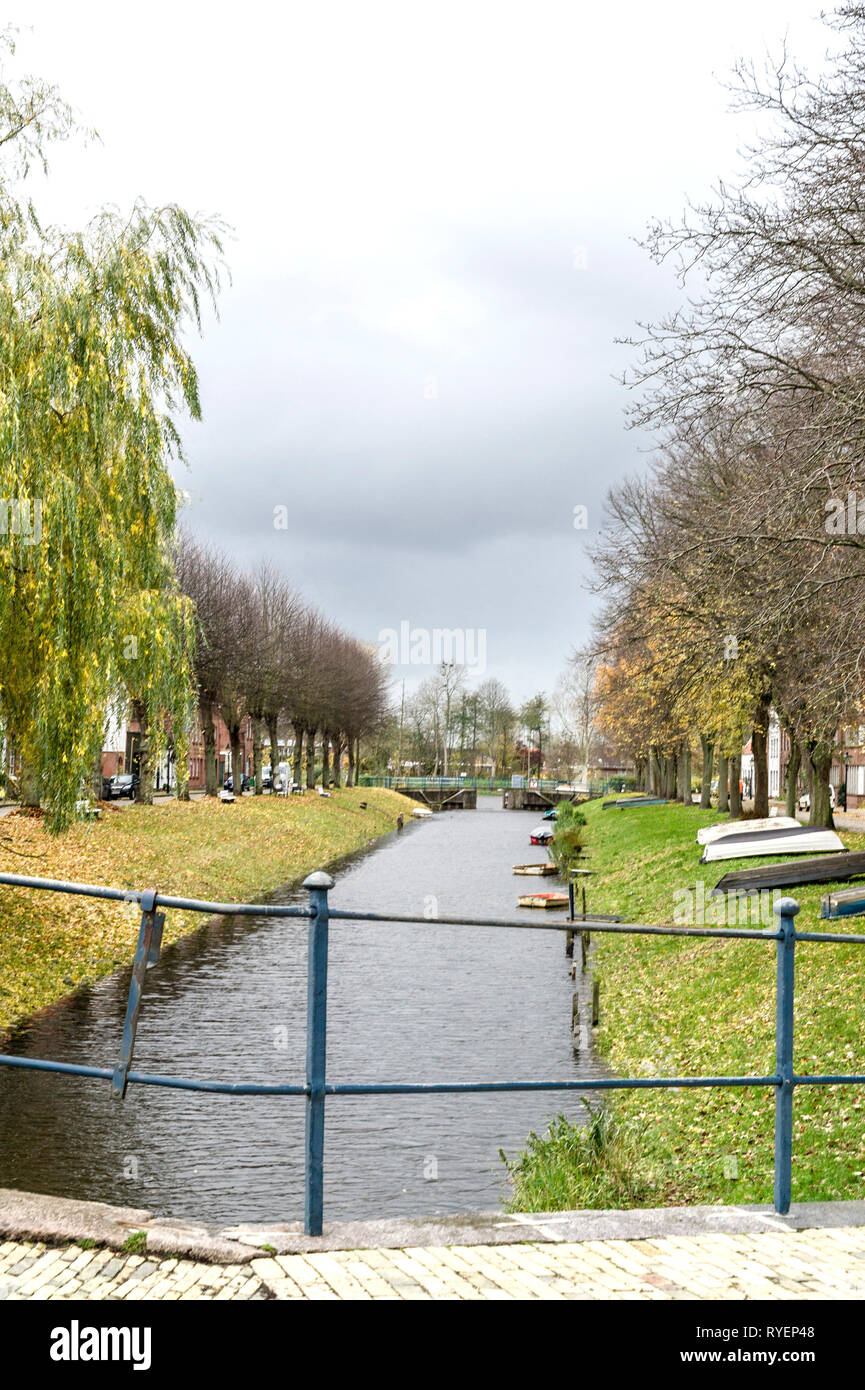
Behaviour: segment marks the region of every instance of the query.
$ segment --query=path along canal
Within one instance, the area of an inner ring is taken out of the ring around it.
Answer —
[[[330,934],[328,1081],[561,1079],[607,1074],[587,1048],[575,1053],[571,1033],[572,982],[562,933],[437,926],[333,922]],[[111,1100],[108,1083],[0,1067],[0,1186],[146,1207],[161,1215],[220,1222],[299,1219],[302,1215],[304,1102],[300,1097],[233,1097],[132,1086],[124,1103]],[[148,974],[136,1045],[135,1069],[209,1079],[302,1082],[305,1069],[306,921],[244,918],[214,921],[167,950]],[[495,1210],[507,1191],[499,1147],[512,1155],[559,1110],[575,1117],[585,1113],[578,1096],[559,1093],[485,1093],[332,1098],[326,1103],[325,1220]],[[445,812],[353,857],[335,872],[334,906],[364,910],[543,919],[548,915],[516,908],[517,893],[556,882],[513,877],[512,864],[546,857],[527,842],[538,813],[503,811],[497,797],[479,796],[477,811]],[[33,1017],[4,1047],[8,1052],[112,1067],[118,1054],[129,976],[127,969]],[[305,892],[286,892],[280,900],[306,902]]]

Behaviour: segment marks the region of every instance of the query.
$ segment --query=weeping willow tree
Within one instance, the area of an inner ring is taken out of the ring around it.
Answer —
[[[55,90],[33,79],[10,80],[5,69],[14,49],[9,33],[0,36],[5,62],[0,68],[0,694],[0,724],[24,761],[24,800],[41,802],[55,831],[69,824],[101,743],[107,710],[134,702],[158,749],[169,726],[183,773],[187,758],[180,756],[190,724],[190,607],[174,586],[170,552],[177,502],[171,467],[183,456],[177,421],[184,414],[200,417],[197,376],[183,336],[189,325],[199,328],[202,304],[215,302],[222,259],[220,223],[195,219],[175,204],[152,209],[139,201],[127,217],[106,209],[80,233],[42,225],[29,192],[31,180],[46,169],[46,148],[76,130],[72,114]]]

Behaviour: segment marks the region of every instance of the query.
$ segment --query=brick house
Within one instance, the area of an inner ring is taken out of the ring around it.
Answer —
[[[118,772],[137,771],[141,729],[136,720],[118,720],[111,717],[108,722],[102,756],[102,774],[108,778]],[[204,791],[206,784],[205,752],[202,722],[198,712],[188,754],[189,786],[191,791]],[[217,785],[221,787],[231,772],[231,754],[228,731],[220,713],[214,712],[216,752]],[[154,768],[154,790],[165,790],[173,788],[176,782],[172,749],[167,749],[157,761]],[[244,776],[252,775],[253,743],[252,719],[247,715],[241,726],[241,769]]]

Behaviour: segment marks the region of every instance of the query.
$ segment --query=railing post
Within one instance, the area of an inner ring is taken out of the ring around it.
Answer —
[[[775,903],[774,910],[778,917],[781,936],[777,943],[776,996],[776,1074],[778,1078],[775,1089],[775,1146],[774,1209],[780,1215],[786,1215],[790,1209],[792,1181],[794,1009],[795,918],[801,907],[795,899],[784,897]]]
[[[159,958],[165,915],[156,911],[157,893],[153,890],[147,890],[140,895],[141,917],[138,940],[131,978],[123,1030],[120,1059],[115,1066],[112,1081],[112,1096],[121,1100],[125,1098],[128,1085],[128,1073],[131,1066],[144,985],[146,970],[156,963]]]
[[[306,877],[303,886],[308,890],[310,906],[315,914],[309,922],[308,941],[308,981],[305,1154],[305,1195],[304,1222],[305,1234],[312,1236],[321,1236],[323,1223],[323,1171],[325,1103],[327,978],[328,956],[328,890],[334,886],[334,880],[326,873],[318,871]]]

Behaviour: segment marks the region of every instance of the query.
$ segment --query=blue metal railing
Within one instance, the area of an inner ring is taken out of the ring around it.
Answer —
[[[796,1074],[794,1070],[794,1017],[795,949],[797,943],[865,945],[865,934],[796,931],[799,904],[789,897],[777,901],[778,928],[762,930],[734,927],[676,927],[613,923],[584,919],[535,923],[493,918],[435,917],[355,911],[331,907],[328,896],[334,880],[321,870],[305,879],[308,906],[216,903],[147,892],[139,892],[0,873],[0,884],[139,904],[142,913],[118,1063],[112,1068],[0,1054],[0,1065],[111,1081],[113,1095],[122,1099],[130,1083],[234,1095],[294,1095],[306,1098],[304,1226],[308,1236],[322,1233],[325,1102],[328,1095],[425,1094],[521,1091],[592,1091],[732,1087],[774,1087],[775,1100],[774,1206],[779,1215],[789,1212],[792,1185],[793,1097],[796,1086],[865,1084],[865,1074]],[[328,939],[331,920],[473,927],[704,938],[738,939],[776,943],[776,1060],[773,1074],[732,1076],[452,1082],[386,1082],[327,1084],[326,1074]],[[306,918],[309,922],[306,1081],[302,1084],[209,1081],[132,1071],[131,1065],[146,970],[158,961],[164,915],[159,909],[175,908],[208,914]]]

